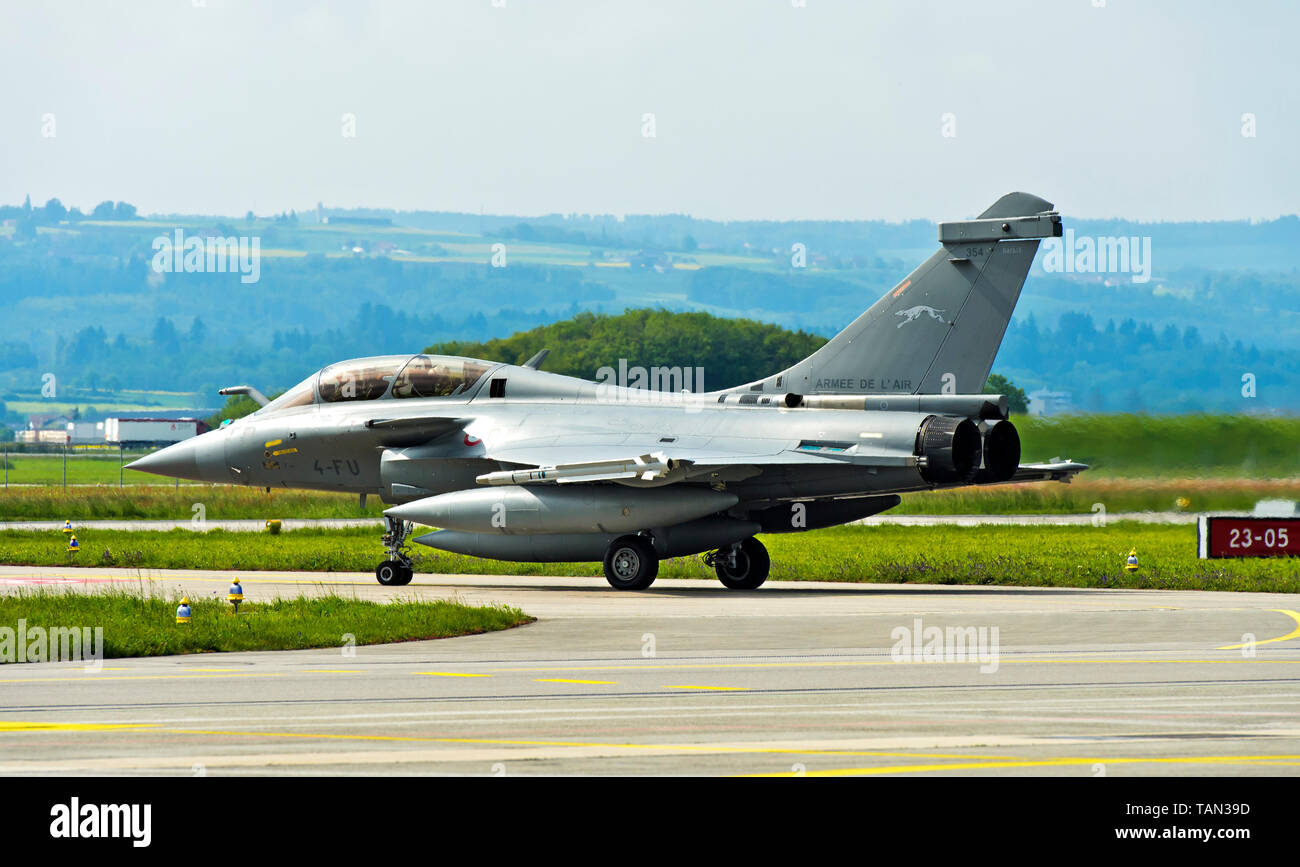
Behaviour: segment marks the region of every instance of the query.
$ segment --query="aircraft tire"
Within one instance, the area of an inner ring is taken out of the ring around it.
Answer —
[[[646,590],[653,582],[657,575],[659,563],[658,557],[649,541],[642,537],[633,535],[625,535],[614,540],[608,547],[603,561],[605,575],[609,584],[617,590]]]
[[[380,584],[386,586],[402,586],[409,583],[413,573],[398,560],[385,560],[376,569],[376,576]]]
[[[770,557],[764,545],[755,538],[751,537],[741,542],[736,555],[737,564],[734,569],[728,565],[727,559],[720,551],[715,561],[715,571],[719,579],[728,589],[745,590],[756,589],[766,581],[770,571]]]

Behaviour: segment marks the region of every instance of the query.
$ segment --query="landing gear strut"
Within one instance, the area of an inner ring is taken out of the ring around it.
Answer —
[[[752,537],[727,547],[710,553],[705,556],[706,563],[713,566],[720,581],[729,589],[749,590],[756,589],[764,583],[770,571],[770,557],[765,547],[756,539]]]
[[[406,551],[406,541],[414,527],[411,522],[384,516],[385,532],[382,537],[382,541],[390,557],[376,567],[376,577],[381,585],[390,586],[403,586],[409,584],[413,576],[412,562]]]
[[[648,537],[635,535],[625,535],[614,540],[607,549],[604,559],[604,572],[609,584],[616,589],[625,590],[642,590],[648,588],[656,578],[659,564],[659,559]]]

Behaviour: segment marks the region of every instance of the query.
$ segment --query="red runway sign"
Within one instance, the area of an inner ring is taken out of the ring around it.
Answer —
[[[1203,558],[1293,556],[1300,556],[1300,518],[1200,516],[1198,520],[1198,557]]]

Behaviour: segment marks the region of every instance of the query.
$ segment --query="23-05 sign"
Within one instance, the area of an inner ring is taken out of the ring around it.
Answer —
[[[1300,518],[1201,516],[1198,520],[1198,558],[1294,556],[1300,556]]]

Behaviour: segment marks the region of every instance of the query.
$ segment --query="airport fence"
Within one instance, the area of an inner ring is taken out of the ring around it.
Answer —
[[[156,448],[100,443],[79,444],[75,443],[29,443],[7,442],[0,445],[0,471],[5,489],[14,486],[126,486],[134,484],[158,484],[161,480],[156,477],[126,469],[126,465],[138,458],[153,452]]]

